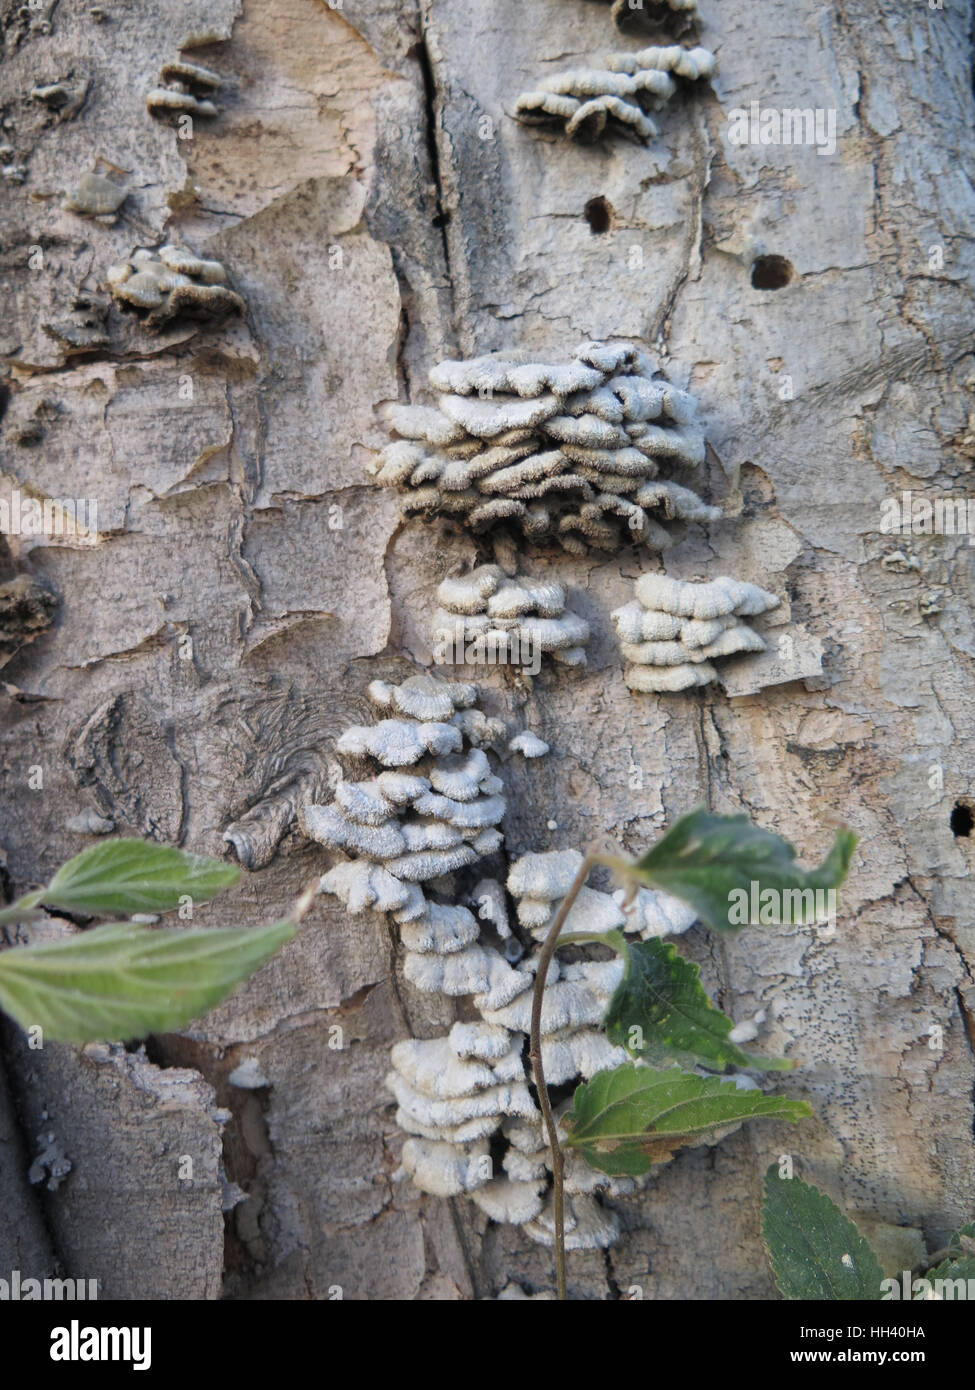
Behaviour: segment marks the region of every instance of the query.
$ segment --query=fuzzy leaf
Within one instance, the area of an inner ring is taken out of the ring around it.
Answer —
[[[85,915],[122,915],[166,912],[180,905],[180,899],[186,894],[196,903],[206,902],[238,879],[239,868],[215,859],[184,852],[168,846],[134,839],[109,839],[84,850],[61,867],[41,896],[45,905]]]
[[[619,1067],[596,1074],[588,1083],[582,1083],[575,1092],[572,1113],[567,1117],[568,1146],[580,1149],[589,1165],[613,1176],[637,1176],[650,1170],[654,1163],[666,1160],[675,1150],[694,1141],[717,1135],[726,1127],[753,1117],[783,1118],[794,1121],[811,1113],[807,1103],[738,1088],[733,1081],[684,1073],[676,1069],[659,1071],[626,1063]]]
[[[806,872],[795,865],[795,848],[784,839],[753,824],[747,816],[715,816],[701,808],[682,817],[633,867],[631,873],[636,879],[682,899],[693,907],[703,921],[716,931],[736,930],[750,920],[750,913],[740,916],[742,903],[748,908],[752,900],[751,885],[755,883],[758,902],[765,890],[774,890],[777,901],[762,909],[761,924],[801,922],[816,919],[815,891],[834,889],[845,879],[856,840],[851,831],[838,831],[830,852],[819,867]]]
[[[173,1030],[201,1016],[267,960],[296,930],[294,921],[285,921],[254,929],[151,929],[129,922],[100,926],[59,941],[14,948],[0,953],[0,1007],[25,1028],[41,1025],[46,1039],[69,1042],[125,1040],[150,1033]]]
[[[728,1039],[734,1023],[711,1003],[699,979],[699,966],[681,957],[672,943],[655,938],[629,946],[624,955],[625,973],[610,1002],[604,1022],[608,1038],[648,1064],[698,1064],[715,1071],[724,1071],[728,1065],[763,1070],[790,1070],[794,1064],[787,1059],[761,1057],[744,1051]]]
[[[762,1230],[776,1284],[783,1298],[790,1300],[880,1300],[883,1274],[874,1251],[836,1204],[818,1189],[795,1178],[779,1178],[777,1165],[772,1164],[766,1172]]]

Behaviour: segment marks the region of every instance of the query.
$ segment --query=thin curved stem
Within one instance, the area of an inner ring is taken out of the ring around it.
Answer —
[[[553,1176],[553,1203],[554,1209],[557,1299],[566,1300],[566,1272],[564,1218],[563,1157],[543,1069],[541,1046],[541,1020],[545,982],[562,927],[578,894],[595,864],[605,862],[606,856],[592,853],[586,856],[557,912],[540,952],[534,984],[529,1053],[536,1090],[549,1143]]]

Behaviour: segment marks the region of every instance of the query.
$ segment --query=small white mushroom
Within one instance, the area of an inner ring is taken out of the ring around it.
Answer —
[[[479,1090],[470,1095],[439,1100],[432,1099],[413,1088],[404,1078],[394,1071],[387,1076],[386,1085],[393,1093],[401,1109],[427,1126],[435,1127],[456,1126],[472,1119],[500,1116],[507,1114],[533,1118],[538,1112],[525,1083],[521,1081],[500,1084]]]
[[[542,1060],[548,1085],[560,1085],[578,1076],[588,1079],[597,1072],[619,1066],[627,1061],[626,1049],[612,1046],[604,1033],[593,1028],[577,1028],[558,1031],[543,1038],[542,1047]]]
[[[410,1039],[396,1044],[391,1051],[391,1062],[397,1072],[416,1090],[433,1099],[466,1096],[496,1084],[502,1079],[496,1076],[491,1066],[482,1061],[459,1058],[447,1037],[425,1040]]]
[[[389,820],[395,813],[395,807],[387,801],[377,783],[352,783],[341,781],[336,787],[336,801],[347,817],[364,825],[378,826]]]
[[[362,825],[349,819],[333,806],[307,805],[299,810],[299,824],[304,834],[329,848],[354,851],[373,858],[385,860],[402,854],[407,849],[405,838],[393,821],[380,826]]]
[[[355,860],[338,864],[324,875],[320,882],[320,892],[338,896],[350,914],[354,915],[371,908],[378,912],[398,912],[411,903],[413,886],[404,884],[381,866],[366,860]]]
[[[542,1196],[546,1185],[545,1181],[523,1182],[514,1182],[505,1177],[499,1177],[470,1193],[473,1201],[490,1219],[498,1223],[522,1226],[540,1216],[542,1209]]]
[[[617,958],[607,963],[582,962],[583,970],[574,965],[564,966],[564,978],[547,984],[543,997],[541,1028],[543,1035],[551,1035],[563,1030],[598,1026],[602,1021],[609,999],[622,977],[623,961]],[[499,1008],[482,1008],[481,1013],[487,1022],[526,1033],[530,1031],[532,1007],[531,994],[520,994],[509,1004]]]
[[[384,770],[375,780],[383,798],[397,806],[404,806],[414,801],[425,792],[430,791],[430,782],[424,777]]]
[[[530,978],[512,969],[498,953],[474,943],[458,952],[445,955],[409,953],[404,962],[404,977],[422,992],[441,993],[451,996],[474,995],[476,1001],[482,998],[499,1008],[531,985]]]
[[[479,934],[478,924],[472,914],[462,907],[428,901],[422,915],[410,922],[402,924],[400,935],[404,945],[411,952],[425,954],[450,955],[462,950],[476,941]]]
[[[97,217],[108,217],[115,213],[127,196],[127,188],[118,184],[106,177],[90,171],[82,175],[73,189],[64,199],[63,207],[84,216]]]
[[[625,890],[619,890],[614,894],[614,898],[626,915],[626,931],[638,932],[644,938],[684,934],[698,918],[694,909],[680,900],[657,890],[640,887],[627,905]]]
[[[565,1245],[567,1250],[606,1249],[618,1241],[620,1228],[618,1218],[599,1204],[595,1198],[581,1194],[567,1197],[565,1215]],[[553,1204],[550,1197],[538,1217],[525,1226],[526,1233],[539,1244],[550,1246],[555,1244],[555,1224]]]
[[[473,802],[480,794],[480,785],[485,778],[491,776],[491,769],[486,755],[481,749],[473,748],[465,754],[439,760],[430,773],[430,784],[435,791],[460,802]]]
[[[337,742],[338,752],[372,756],[389,768],[403,767],[417,762],[424,754],[456,752],[462,748],[462,734],[454,725],[436,722],[420,723],[399,719],[386,719],[371,727],[357,726],[346,731]]]
[[[543,853],[530,853],[522,856],[512,864],[507,881],[508,890],[516,897],[532,897],[550,901],[563,898],[568,892],[583,862],[583,855],[573,849]]]
[[[403,1171],[421,1191],[440,1197],[451,1197],[473,1192],[490,1180],[491,1172],[488,1145],[483,1139],[463,1150],[449,1143],[412,1138],[404,1143],[401,1158]]]
[[[546,755],[550,750],[549,745],[529,730],[524,730],[509,741],[508,746],[509,751],[520,754],[527,759],[532,759]]]
[[[453,872],[475,861],[479,856],[473,846],[462,843],[450,849],[436,850],[423,850],[405,853],[389,860],[387,867],[392,874],[407,881],[422,882]]]
[[[498,1060],[510,1051],[512,1035],[507,1029],[478,1022],[469,1023],[457,1022],[452,1027],[449,1036],[451,1046],[459,1057],[474,1057],[490,1061]]]

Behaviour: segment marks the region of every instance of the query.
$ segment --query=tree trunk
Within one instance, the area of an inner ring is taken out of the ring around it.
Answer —
[[[669,374],[698,397],[711,444],[705,490],[724,518],[679,540],[665,560],[678,577],[733,575],[781,593],[779,670],[676,696],[630,695],[609,616],[656,559],[631,548],[609,558],[525,554],[535,572],[557,573],[594,629],[587,668],[544,667],[533,682],[479,674],[489,710],[535,729],[554,756],[506,768],[506,855],[612,841],[637,852],[682,810],[745,811],[818,859],[841,823],[861,837],[834,939],[807,928],[752,929],[722,941],[697,928],[684,939],[716,1001],[736,1019],[767,1011],[763,1047],[801,1060],[788,1085],[815,1113],[797,1128],[760,1124],[670,1162],[643,1193],[616,1203],[626,1232],[615,1250],[569,1257],[574,1297],[771,1298],[759,1232],[761,1175],[780,1154],[862,1219],[920,1228],[933,1251],[971,1211],[975,932],[971,908],[973,558],[964,536],[881,534],[884,498],[954,495],[972,457],[971,190],[962,165],[971,119],[971,4],[894,0],[701,0],[697,39],[718,54],[718,74],[671,101],[649,146],[616,137],[585,147],[511,119],[515,98],[545,75],[633,45],[596,0],[153,0],[91,9],[86,0],[3,1],[3,260],[3,495],[96,499],[99,541],[12,534],[5,575],[35,581],[5,669],[4,847],[12,892],[40,883],[89,840],[65,823],[92,810],[117,829],[221,856],[227,832],[250,867],[235,890],[205,909],[206,925],[252,924],[279,916],[328,860],[294,825],[295,808],[327,788],[339,732],[364,717],[366,684],[427,667],[435,586],[474,542],[442,523],[400,522],[398,497],[374,485],[364,466],[389,437],[375,408],[386,400],[430,401],[425,374],[439,360],[515,345],[564,356],[583,338],[632,337],[663,353]],[[3,1033],[10,1116],[0,1088],[0,1267],[100,1279],[101,1297],[493,1298],[507,1282],[552,1288],[552,1253],[458,1200],[427,1198],[392,1180],[401,1139],[383,1083],[391,1042],[445,1031],[455,1006],[404,981],[393,924],[318,899],[306,930],[243,989],[186,1034],[150,1040],[145,1056],[117,1047],[31,1049],[13,1027]],[[222,261],[246,311],[220,324],[178,319],[153,333],[120,306],[77,307],[133,249],[169,241]],[[195,119],[190,137],[146,113],[145,93],[191,35],[187,56],[224,76],[215,119]],[[836,111],[837,150],[731,143],[729,115],[751,104]],[[96,162],[130,190],[112,226],[61,208],[61,198]],[[247,1091],[227,1078],[252,1058],[268,1085]],[[75,350],[93,313],[98,344]],[[30,94],[60,82],[65,98]]]

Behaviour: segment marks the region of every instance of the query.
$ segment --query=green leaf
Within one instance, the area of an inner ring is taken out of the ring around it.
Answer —
[[[729,1065],[764,1070],[790,1070],[794,1064],[787,1059],[767,1058],[746,1052],[728,1039],[734,1023],[711,1003],[699,979],[699,966],[681,957],[672,943],[655,938],[630,946],[624,953],[625,973],[608,1006],[604,1024],[608,1038],[648,1064],[699,1064],[716,1071],[724,1071]]]
[[[966,1281],[966,1290],[961,1296],[967,1298],[968,1280],[975,1281],[975,1224],[967,1224],[955,1231],[949,1241],[947,1258],[936,1266],[929,1269],[924,1277],[931,1282],[936,1280],[951,1281],[961,1279]]]
[[[975,1256],[967,1255],[955,1260],[947,1259],[935,1267],[929,1269],[923,1277],[933,1286],[933,1297],[946,1301],[956,1298],[967,1301],[969,1295],[968,1291],[975,1283]],[[953,1286],[956,1279],[964,1282],[960,1291],[954,1287],[949,1291],[943,1286],[950,1282]],[[938,1290],[935,1281],[942,1281],[942,1288]],[[916,1296],[924,1298],[924,1293]]]
[[[756,1090],[740,1090],[733,1081],[684,1073],[674,1069],[659,1071],[625,1062],[621,1067],[598,1073],[587,1083],[582,1083],[574,1093],[573,1110],[566,1120],[569,1146],[581,1150],[589,1165],[613,1176],[637,1176],[650,1170],[654,1163],[666,1160],[676,1149],[694,1141],[718,1135],[723,1128],[750,1118],[767,1117],[795,1121],[812,1113],[805,1102],[764,1095]]]
[[[187,895],[196,903],[206,902],[238,879],[238,867],[215,859],[187,853],[171,847],[134,839],[110,839],[86,849],[61,867],[41,896],[45,905],[86,915],[122,915],[166,912],[180,905],[180,899]]]
[[[975,1223],[969,1223],[957,1229],[953,1234],[947,1247],[951,1256],[968,1255],[975,1255]]]
[[[24,1028],[40,1025],[46,1039],[68,1042],[125,1040],[150,1033],[173,1030],[201,1016],[267,960],[296,931],[295,921],[287,920],[255,929],[151,929],[130,921],[93,928],[60,941],[10,949],[0,953],[0,1006]]]
[[[760,925],[814,921],[830,900],[823,896],[845,879],[857,838],[849,830],[838,831],[830,852],[818,868],[806,872],[795,865],[795,848],[782,838],[753,824],[747,816],[718,817],[700,808],[682,817],[633,867],[630,874],[638,880],[673,895],[693,906],[702,920],[716,931],[734,930],[757,918]]]
[[[772,1164],[766,1172],[762,1230],[775,1281],[782,1296],[788,1300],[880,1300],[883,1275],[877,1256],[853,1224],[827,1195],[797,1179],[779,1178],[777,1164]]]

